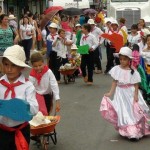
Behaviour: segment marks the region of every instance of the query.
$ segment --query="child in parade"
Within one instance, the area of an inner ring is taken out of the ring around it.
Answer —
[[[128,31],[126,25],[125,27],[126,19],[124,18],[120,18],[119,21],[119,26],[120,30],[124,30],[125,33],[128,34]]]
[[[148,86],[150,82],[150,33],[148,36],[147,34],[146,41],[147,46],[140,54],[142,58],[141,64],[146,74],[147,78]]]
[[[118,65],[119,64],[119,60],[118,57],[114,57],[114,52],[115,54],[116,50],[112,42],[111,41],[107,41],[109,45],[107,48],[108,48],[107,52],[109,53],[107,53],[108,61],[107,60],[106,71],[105,69],[104,73],[107,74],[111,68],[115,65]],[[110,35],[114,33],[115,33],[119,34],[123,36],[122,33],[119,28],[118,22],[116,20],[112,20],[111,23],[111,28],[109,28],[108,34],[110,34]],[[114,65],[114,61],[115,59],[115,63]]]
[[[138,44],[139,46],[139,51],[140,53],[145,49],[147,48],[146,39],[146,38],[148,34],[149,36],[150,32],[149,30],[145,28],[146,29],[142,29],[140,32],[141,40]]]
[[[29,80],[32,82],[35,87],[36,92],[41,95],[43,95],[45,102],[48,114],[50,114],[52,112],[53,104],[53,96],[56,102],[55,112],[59,112],[60,110],[60,103],[59,88],[55,77],[51,70],[44,64],[44,60],[42,54],[38,52],[31,54],[31,63],[33,67],[30,73]]]
[[[112,68],[109,73],[113,79],[112,85],[110,91],[106,93],[101,103],[101,105],[100,110],[103,117],[114,125],[115,129],[118,131],[121,136],[128,137],[129,139],[133,139],[137,140],[145,135],[146,135],[150,134],[149,126],[148,123],[148,119],[147,117],[149,109],[144,100],[138,88],[138,84],[142,81],[141,80],[139,73],[131,67],[132,51],[130,48],[126,47],[122,47],[119,53],[119,55],[120,65],[118,65]],[[108,98],[114,94],[114,97],[112,101]]]
[[[47,52],[48,50],[47,54],[49,58],[49,66],[53,72],[55,76],[55,68],[57,67],[55,67],[57,59],[57,51],[55,47],[55,46],[52,45],[55,40],[57,39],[58,35],[57,30],[58,32],[58,25],[55,23],[51,23],[48,27],[48,28],[50,32],[48,36],[47,37]]]
[[[120,18],[119,21],[119,28],[122,33],[123,37],[123,41],[124,47],[127,43],[128,31],[128,30],[125,24],[126,23],[126,19],[124,18]]]
[[[105,22],[104,33],[109,33],[109,31],[111,28],[111,19],[109,18],[105,18]],[[110,49],[109,41],[105,39],[104,41],[104,45],[106,48],[106,56],[108,62],[109,56],[109,47]]]
[[[135,44],[137,44],[141,41],[141,37],[140,34],[138,32],[138,25],[137,24],[133,24],[131,27],[131,34],[128,35],[128,45],[132,50],[132,46]]]
[[[61,65],[63,65],[68,62],[67,56],[68,52],[67,50],[67,46],[71,46],[73,43],[72,41],[66,38],[65,34],[65,30],[61,29],[59,29],[58,33],[59,37],[58,35],[57,39],[55,39],[53,43],[53,48],[54,46],[57,52],[57,57],[55,65],[55,70],[54,74],[58,83],[60,83],[61,76],[60,75],[59,69]]]
[[[30,106],[30,112],[34,115],[36,115],[38,111],[38,104],[35,95],[35,89],[32,83],[26,79],[22,73],[22,72],[25,68],[29,68],[31,67],[24,63],[26,59],[25,54],[23,48],[18,45],[13,45],[15,46],[8,47],[5,51],[2,57],[2,62],[5,75],[0,78],[0,99],[9,100],[13,98],[18,98],[28,102]],[[13,120],[9,118],[2,116],[0,116],[0,149],[3,150],[9,150],[24,149],[29,150],[30,136],[30,126],[28,122],[18,121]],[[0,106],[3,107],[3,105]]]
[[[95,36],[90,33],[91,31],[91,26],[89,24],[85,24],[84,26],[83,24],[82,31],[83,35],[82,35],[80,43],[81,46],[86,45],[90,46],[89,47],[89,54],[83,54],[81,58],[81,66],[82,74],[84,81],[85,82],[89,85],[92,85],[93,83],[93,76],[94,60],[94,51],[98,46],[99,43]],[[87,67],[88,73],[87,75],[86,71],[86,67]]]
[[[100,28],[97,27],[93,19],[89,19],[88,22],[89,25],[90,23],[91,27],[91,33],[96,37],[99,42],[99,44],[97,48],[95,49],[94,54],[94,60],[95,68],[94,66],[95,73],[100,74],[98,73],[102,73],[101,58],[102,58],[101,49],[100,45],[103,43],[104,39],[101,37],[100,37],[103,32]]]
[[[80,46],[80,42],[82,35],[82,28],[80,24],[76,24],[75,26],[76,36],[76,45],[79,46]]]

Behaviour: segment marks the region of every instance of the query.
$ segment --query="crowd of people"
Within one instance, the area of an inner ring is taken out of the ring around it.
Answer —
[[[0,54],[2,61],[0,68],[2,76],[0,79],[0,99],[4,99],[8,100],[12,98],[19,98],[27,101],[30,106],[30,111],[34,116],[40,110],[39,99],[43,98],[46,106],[46,113],[49,114],[53,111],[53,98],[56,102],[55,112],[60,111],[60,102],[59,89],[58,85],[62,82],[61,79],[60,69],[64,65],[70,62],[69,59],[72,54],[72,50],[76,51],[81,60],[75,73],[75,76],[82,75],[84,82],[88,85],[93,85],[94,81],[93,76],[94,72],[98,74],[104,73],[104,75],[109,73],[113,79],[112,86],[109,92],[104,95],[100,109],[102,116],[113,124],[120,135],[133,139],[138,139],[146,135],[150,134],[148,122],[149,118],[148,113],[149,109],[147,105],[150,99],[150,92],[149,88],[150,76],[150,29],[146,25],[144,19],[140,19],[137,23],[132,25],[129,34],[126,24],[126,18],[121,18],[117,20],[113,18],[106,18],[101,10],[97,15],[88,13],[80,16],[74,16],[64,15],[60,12],[56,13],[51,19],[46,22],[45,27],[41,29],[41,22],[45,15],[44,13],[40,15],[34,15],[28,10],[19,21],[11,12],[9,15],[1,14],[0,19]],[[19,146],[15,145],[15,141],[20,139],[15,139],[15,129],[13,134],[9,134],[13,128],[21,131],[27,143],[27,148],[30,141],[30,131],[29,124],[25,122],[19,122],[11,119],[4,116],[0,116],[0,146],[2,150],[9,150],[10,146],[14,150]],[[104,37],[104,35],[113,36],[115,34],[120,35],[122,40],[122,47],[118,50],[114,41],[109,38]],[[101,60],[102,58],[102,50],[104,51],[102,44],[106,47],[107,64],[105,69],[102,68]],[[29,79],[25,78],[22,72],[25,68],[31,68],[32,65],[32,68],[30,72]],[[46,66],[43,54],[46,49],[47,64]],[[87,51],[87,53],[77,52],[84,47]],[[110,98],[114,93],[114,99],[110,102]]]

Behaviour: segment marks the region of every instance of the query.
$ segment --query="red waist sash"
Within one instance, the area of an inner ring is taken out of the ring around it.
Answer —
[[[8,127],[4,125],[0,124],[0,128],[3,130],[11,132],[15,132],[15,142],[17,149],[18,150],[29,150],[29,146],[21,131],[19,131],[28,125],[28,122],[26,122],[24,123],[17,128],[9,127]]]

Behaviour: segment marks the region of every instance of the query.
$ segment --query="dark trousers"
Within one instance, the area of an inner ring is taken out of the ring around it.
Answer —
[[[109,51],[110,47],[110,46],[107,42],[106,47],[106,56],[108,62]]]
[[[0,129],[0,150],[16,150],[15,139],[15,132],[11,132]],[[22,133],[26,140],[29,145],[30,143],[30,125],[28,125],[22,129],[21,130]],[[19,127],[17,126],[18,127],[13,127],[15,128]]]
[[[53,51],[51,51],[49,58],[50,58],[49,61],[49,67],[53,72],[55,76],[55,70],[56,66],[55,68],[57,59],[57,53]]]
[[[44,97],[45,103],[47,110],[48,114],[49,114],[53,107],[53,94],[47,94],[43,95]]]
[[[54,74],[57,81],[60,81],[61,76],[60,75],[59,69],[61,65],[63,65],[68,62],[68,60],[60,57],[57,57],[57,53],[53,51],[52,51],[50,55],[50,57],[49,66]]]
[[[94,61],[94,52],[89,52],[89,54],[82,55],[81,62],[81,68],[83,77],[86,77],[87,76],[86,69],[87,67],[88,73],[88,82],[93,82],[93,75]]]
[[[32,46],[32,42],[33,42],[32,38],[30,39],[22,40],[22,45],[24,49],[26,57],[26,61],[29,61],[30,59],[30,51]]]
[[[115,65],[120,65],[120,61],[118,57],[115,57]]]
[[[68,59],[67,58],[63,58],[59,57],[58,59],[57,57],[57,74],[56,79],[59,79],[57,80],[58,82],[61,78],[61,76],[59,70],[59,69],[61,65],[66,65],[64,64],[68,63]]]
[[[113,53],[115,53],[115,48],[112,48],[110,46],[107,52],[107,59],[108,57],[106,68],[107,73],[114,65],[114,57]]]
[[[97,47],[94,52],[94,64],[96,65],[97,69],[98,70],[102,70],[101,62],[100,57],[99,47]]]

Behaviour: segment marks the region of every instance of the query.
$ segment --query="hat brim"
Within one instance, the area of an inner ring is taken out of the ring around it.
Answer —
[[[97,25],[94,23],[87,23],[91,25]]]
[[[81,25],[77,25],[74,27],[81,27]]]
[[[111,25],[115,25],[119,26],[120,25],[116,23],[112,23],[111,21]]]
[[[15,17],[13,18],[8,18],[8,20],[12,20],[17,18]]]
[[[51,26],[49,26],[49,28],[53,28],[57,29],[57,27]]]
[[[113,56],[119,58],[119,55],[121,55],[129,57],[130,59],[134,59],[133,58],[132,56],[128,56],[125,54],[117,53],[113,53]]]
[[[32,68],[24,62],[14,58],[15,57],[7,56],[0,56],[1,60],[3,59],[1,58],[6,58],[10,61],[17,66],[25,68]]]

